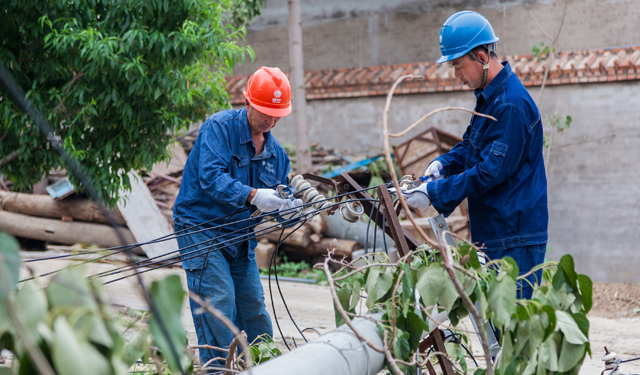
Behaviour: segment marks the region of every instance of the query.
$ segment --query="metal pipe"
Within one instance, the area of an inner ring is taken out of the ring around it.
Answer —
[[[318,338],[288,353],[270,360],[252,369],[253,375],[324,375],[328,374],[339,375],[374,375],[383,369],[385,359],[384,354],[376,352],[365,343],[361,342],[347,325],[342,325],[335,330],[324,334]],[[383,343],[374,321],[378,321],[382,318],[383,312],[365,314],[369,319],[357,318],[352,321],[360,335],[378,347],[382,347]],[[246,371],[241,374],[246,375],[250,372]]]

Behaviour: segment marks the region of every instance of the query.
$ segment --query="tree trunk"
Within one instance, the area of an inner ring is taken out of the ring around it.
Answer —
[[[115,247],[123,245],[118,239],[115,229],[109,225],[101,224],[74,222],[65,222],[58,220],[41,218],[3,211],[0,211],[0,230],[15,236],[69,245],[77,243],[85,243],[94,244],[100,247],[105,248]],[[135,239],[129,230],[124,227],[119,227],[120,231],[124,234],[127,244],[136,244]]]
[[[292,99],[293,113],[295,128],[296,152],[296,173],[300,174],[305,173],[310,171],[312,166],[309,146],[306,116],[306,104],[302,39],[301,19],[300,0],[288,0],[288,9],[289,51],[290,73],[292,88]]]
[[[92,203],[87,199],[81,198],[70,198],[60,201],[54,201],[49,195],[42,195],[26,194],[3,191],[0,190],[0,209],[31,216],[46,217],[54,219],[59,219],[65,216],[69,216],[78,221],[85,221],[97,223],[109,224],[109,222],[96,205]],[[126,225],[124,219],[120,213],[116,211],[112,213],[117,225]]]
[[[109,222],[96,205],[92,203],[87,199],[79,198],[68,198],[61,201],[56,201],[47,195],[37,195],[0,191],[0,209],[7,211],[33,216],[59,219],[65,216],[71,217],[75,220],[80,221],[101,223],[108,224]],[[112,213],[118,225],[126,225],[123,217],[117,211]]]
[[[364,248],[362,244],[356,241],[333,238],[322,238],[319,242],[310,244],[309,246],[305,247],[296,246],[292,244],[287,244],[283,248],[283,250],[304,256],[312,257],[326,255],[329,248],[334,249],[333,259],[338,259],[345,257],[350,259],[353,251]]]
[[[285,244],[305,248],[310,244],[311,229],[307,225],[303,225],[298,229],[294,231],[295,228],[285,228],[283,233],[281,227],[270,228],[276,223],[272,222],[268,222],[266,223],[262,223],[255,227],[255,231],[258,235],[258,239],[265,238],[272,242],[277,243],[281,239],[287,238],[281,243]],[[269,233],[264,234],[258,233],[260,230],[264,230]]]

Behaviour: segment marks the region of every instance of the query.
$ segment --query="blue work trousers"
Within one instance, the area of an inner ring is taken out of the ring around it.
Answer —
[[[492,260],[500,259],[508,256],[514,259],[518,266],[520,275],[527,273],[536,266],[544,262],[546,250],[546,244],[523,246],[506,249],[502,248],[497,248],[483,250],[488,257]],[[542,280],[542,270],[539,270],[523,279],[517,281],[517,299],[531,299],[533,291],[532,285],[536,284],[540,284]]]
[[[223,250],[211,251],[202,266],[194,269],[185,269],[189,291],[210,302],[212,306],[219,310],[241,330],[246,331],[249,344],[262,334],[273,336],[271,320],[265,306],[263,289],[255,259],[248,259],[248,242],[245,241],[238,245],[234,256]],[[227,349],[233,339],[233,333],[224,324],[212,315],[206,312],[198,313],[201,307],[190,298],[190,306],[199,345],[210,345]],[[190,256],[186,253],[199,249],[201,257],[205,257],[205,249],[210,248],[213,242],[212,238],[202,233],[190,233],[177,238],[183,259]],[[200,359],[203,365],[214,357],[226,357],[225,353],[208,349],[199,349]],[[175,230],[178,234],[184,229],[181,225],[175,225]]]

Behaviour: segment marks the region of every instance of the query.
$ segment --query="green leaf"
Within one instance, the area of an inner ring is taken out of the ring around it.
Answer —
[[[497,374],[505,374],[507,368],[511,363],[513,359],[514,353],[514,349],[510,332],[506,331],[502,339],[502,347],[501,354],[496,367]]]
[[[44,292],[32,282],[28,282],[16,293],[15,308],[20,314],[28,332],[32,333],[33,338],[36,342],[40,341],[39,336],[35,331],[38,324],[46,321],[48,310],[48,303]],[[0,337],[2,331],[0,328]]]
[[[442,292],[445,281],[445,277],[444,270],[440,264],[436,263],[432,263],[427,266],[419,268],[417,278],[416,288],[418,291],[421,297],[423,305],[429,309],[436,304]]]
[[[482,266],[478,258],[478,254],[475,248],[471,250],[468,265],[472,268],[476,270],[480,270]]]
[[[124,350],[124,354],[122,359],[128,368],[131,366],[144,355],[147,345],[148,347],[149,332],[146,330],[139,330],[134,336],[126,345]]]
[[[453,282],[450,277],[448,273],[445,273],[445,281],[444,286],[440,295],[438,299],[438,304],[444,308],[448,311],[451,311],[452,308],[457,299],[460,298]]]
[[[592,296],[593,292],[593,285],[591,280],[588,276],[580,273],[577,277],[578,283],[578,288],[580,292],[584,309],[585,314],[589,312],[593,304],[593,300]]]
[[[366,304],[369,309],[393,287],[394,270],[392,268],[374,267],[369,270],[365,287],[367,294],[367,300]]]
[[[95,374],[92,368],[92,364],[88,362],[86,357],[82,354],[83,350],[83,346],[76,336],[66,320],[63,316],[58,316],[53,323],[54,334],[53,334],[52,357],[53,363],[58,374],[62,375]]]
[[[180,277],[176,275],[171,275],[162,280],[154,281],[151,285],[149,292],[151,297],[157,307],[157,312],[168,334],[168,338],[161,328],[159,322],[158,317],[152,315],[149,323],[153,341],[160,349],[164,355],[171,370],[175,372],[180,372],[179,368],[186,369],[190,363],[190,358],[185,349],[186,335],[180,319],[180,314],[185,293],[181,284]],[[180,364],[177,359],[171,349],[171,345],[178,353]]]
[[[490,286],[489,295],[489,306],[492,310],[495,323],[499,326],[506,326],[510,323],[510,318],[515,308],[516,292],[516,285],[514,280],[510,277],[505,277],[500,281],[496,281]]]
[[[350,284],[345,283],[340,287],[336,289],[336,293],[341,306],[344,310],[349,311],[349,301],[351,294],[352,288]],[[341,315],[336,308],[335,310],[336,327],[337,327],[345,323]]]
[[[7,295],[13,291],[19,279],[19,271],[21,264],[21,260],[19,251],[20,247],[18,243],[13,236],[3,232],[0,232],[0,301],[3,301]]]
[[[581,345],[587,343],[588,339],[580,329],[578,325],[572,316],[567,313],[563,311],[555,311],[557,322],[557,327],[561,330],[565,337],[568,342],[577,345]]]
[[[518,266],[516,262],[513,258],[507,256],[501,259],[506,262],[509,265],[507,269],[508,275],[515,280],[516,280],[519,275],[519,270]]]
[[[65,308],[85,306],[92,310],[97,310],[97,305],[90,291],[81,269],[77,268],[68,268],[57,274],[52,280],[47,290],[47,297],[52,308],[57,307]]]
[[[542,307],[543,312],[547,314],[548,320],[548,324],[545,329],[544,339],[546,340],[555,330],[556,328],[557,320],[554,308],[548,305],[546,305]]]
[[[577,273],[575,271],[574,261],[572,255],[566,254],[560,259],[559,266],[565,271],[567,278],[567,282],[575,289],[577,289],[577,285],[578,277]]]
[[[360,281],[359,280],[355,280],[352,285],[351,289],[350,302],[348,305],[348,309],[346,310],[350,311],[354,309],[360,301],[360,293],[362,289],[362,285]]]
[[[415,351],[418,348],[422,334],[426,330],[428,330],[428,325],[424,322],[420,316],[413,312],[408,312],[406,319],[406,328],[409,334],[408,341],[411,351]]]
[[[590,324],[585,314],[577,313],[575,314],[571,314],[571,316],[576,322],[576,323],[580,329],[580,330],[588,339],[589,333],[589,328]]]
[[[560,354],[558,361],[558,371],[564,373],[569,371],[573,368],[584,359],[586,349],[586,345],[576,345],[569,342],[565,337],[562,343]]]
[[[487,299],[485,293],[483,293],[482,288],[479,284],[478,286],[475,290],[476,299],[479,303],[479,311],[483,319],[487,320],[487,312],[488,308],[489,308]]]
[[[562,339],[561,335],[556,331],[551,337],[540,346],[539,361],[540,364],[544,364],[544,368],[550,371],[554,372],[558,371],[558,347],[557,347]]]
[[[412,272],[409,265],[405,263],[403,266],[404,270],[402,284],[402,300],[403,314],[406,318],[409,311],[411,301],[414,297],[413,293]]]

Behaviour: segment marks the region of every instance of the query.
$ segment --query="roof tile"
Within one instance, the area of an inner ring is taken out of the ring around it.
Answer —
[[[307,99],[319,99],[335,97],[357,97],[385,95],[399,76],[410,74],[421,76],[422,80],[405,81],[396,91],[403,94],[470,90],[455,79],[454,70],[447,64],[436,64],[432,62],[418,62],[420,63],[361,67],[350,69],[332,69],[321,71],[309,71],[304,74]],[[640,79],[637,68],[640,64],[640,46],[607,50],[586,50],[557,53],[549,70],[549,75],[545,84],[549,85],[564,84],[573,84]],[[511,62],[513,70],[527,87],[541,85],[547,65],[545,60],[538,62],[536,57],[529,55],[514,55],[502,59]],[[244,103],[242,92],[249,76],[227,77],[227,88],[234,104]]]

